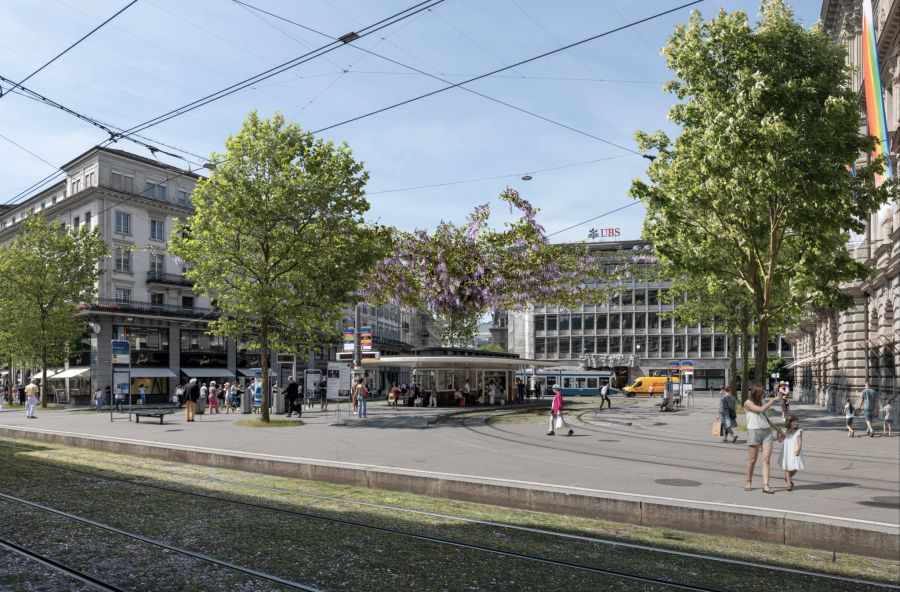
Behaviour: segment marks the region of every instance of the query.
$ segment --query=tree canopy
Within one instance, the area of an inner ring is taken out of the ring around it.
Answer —
[[[263,420],[268,422],[269,394],[268,357],[273,348],[295,352],[299,344],[335,336],[344,309],[354,301],[358,288],[366,278],[366,272],[383,255],[384,231],[365,222],[362,215],[370,208],[363,191],[369,175],[346,144],[338,146],[315,137],[277,113],[270,119],[261,119],[255,111],[249,114],[239,132],[226,140],[226,152],[212,155],[217,166],[208,178],[199,182],[191,198],[196,212],[175,228],[169,250],[192,266],[186,275],[195,281],[195,291],[210,296],[221,315],[209,325],[212,333],[236,338],[253,334],[260,350],[263,381]]]
[[[96,291],[96,284],[103,271],[101,262],[109,256],[108,244],[97,229],[89,230],[86,225],[79,228],[66,228],[63,224],[39,214],[28,216],[22,224],[21,233],[10,243],[0,248],[0,272],[11,288],[0,292],[0,311],[5,321],[0,335],[0,345],[10,358],[26,365],[39,366],[42,370],[41,406],[47,405],[46,375],[48,366],[63,364],[69,352],[69,343],[84,330],[84,324],[76,317],[77,305],[92,300]]]
[[[678,25],[663,52],[675,79],[665,85],[680,101],[670,109],[669,119],[680,127],[680,134],[674,142],[663,132],[636,134],[641,151],[659,151],[647,172],[648,180],[634,180],[630,194],[647,205],[643,236],[652,241],[663,270],[674,277],[691,276],[728,289],[745,292],[752,302],[756,336],[756,376],[764,376],[770,326],[777,317],[791,316],[807,304],[847,307],[849,298],[839,290],[842,282],[865,277],[867,270],[845,248],[850,232],[862,232],[867,215],[889,199],[895,187],[894,180],[875,189],[874,174],[883,170],[883,159],[852,169],[860,153],[872,153],[874,139],[859,132],[858,96],[850,89],[845,49],[833,42],[820,27],[805,30],[782,0],[763,1],[761,19],[754,29],[746,13],[721,11],[707,22],[695,11],[687,25]]]

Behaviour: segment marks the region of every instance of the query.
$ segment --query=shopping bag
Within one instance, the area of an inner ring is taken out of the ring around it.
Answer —
[[[564,425],[564,421],[562,417],[562,415],[557,415],[555,427],[556,430],[560,430],[563,429]]]
[[[720,437],[722,433],[722,425],[719,420],[715,420],[712,424],[711,433],[712,431],[712,436]]]

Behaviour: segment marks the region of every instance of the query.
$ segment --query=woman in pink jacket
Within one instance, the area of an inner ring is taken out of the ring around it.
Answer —
[[[551,407],[551,414],[548,435],[555,435],[555,429],[568,429],[568,435],[571,436],[575,433],[563,417],[563,397],[559,384],[554,384],[552,388],[554,395]]]

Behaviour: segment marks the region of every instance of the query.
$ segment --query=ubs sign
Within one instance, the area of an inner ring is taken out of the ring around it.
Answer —
[[[609,227],[607,228],[602,228],[598,229],[594,228],[591,228],[588,234],[588,238],[591,240],[595,240],[599,238],[618,238],[620,235],[620,227]]]

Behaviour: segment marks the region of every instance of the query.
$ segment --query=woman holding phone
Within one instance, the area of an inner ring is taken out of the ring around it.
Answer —
[[[752,478],[756,462],[761,450],[762,453],[762,471],[764,485],[762,491],[769,494],[774,493],[769,484],[770,470],[770,460],[774,438],[773,431],[777,432],[778,441],[783,441],[784,436],[782,431],[771,424],[765,412],[774,405],[779,404],[782,397],[781,393],[776,394],[775,398],[764,403],[765,391],[762,386],[756,384],[751,391],[747,400],[744,404],[747,420],[748,461],[746,471],[745,491],[752,491]]]

